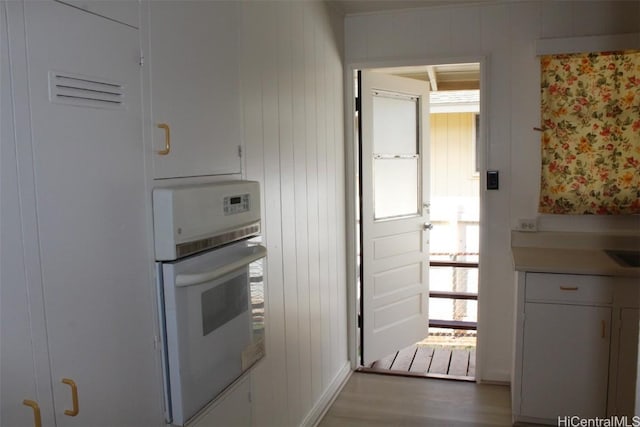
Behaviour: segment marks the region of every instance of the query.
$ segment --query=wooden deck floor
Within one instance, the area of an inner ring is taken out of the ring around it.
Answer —
[[[420,376],[475,381],[475,349],[457,349],[449,347],[420,346],[414,345],[401,350],[375,362],[368,367],[360,369],[365,372],[386,373],[400,375]]]

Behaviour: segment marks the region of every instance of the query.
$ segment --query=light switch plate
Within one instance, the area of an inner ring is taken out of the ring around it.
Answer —
[[[499,171],[495,170],[487,170],[486,175],[486,186],[487,190],[498,190],[499,188]]]

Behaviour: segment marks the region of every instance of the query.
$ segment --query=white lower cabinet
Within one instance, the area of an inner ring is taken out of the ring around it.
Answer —
[[[220,426],[229,427],[250,427],[252,423],[251,412],[251,384],[249,375],[245,375],[227,390],[209,407],[204,410],[190,422],[190,427],[216,427]]]
[[[537,273],[518,273],[515,354],[512,388],[513,421],[543,423],[557,425],[559,418],[577,416],[583,418],[604,418],[611,415],[632,415],[635,396],[636,363],[638,336],[638,309],[624,306],[637,306],[637,290],[621,279],[611,277]]]
[[[577,415],[584,418],[604,417],[606,413],[609,358],[611,309],[607,307],[578,306],[558,304],[526,303],[525,307],[524,342],[523,346],[521,415],[552,420],[564,415]]]

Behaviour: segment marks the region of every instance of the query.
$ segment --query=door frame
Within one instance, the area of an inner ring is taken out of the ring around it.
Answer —
[[[465,63],[480,63],[480,146],[477,150],[480,170],[480,223],[479,228],[478,315],[477,329],[478,343],[476,353],[476,381],[481,383],[483,376],[482,369],[484,356],[483,331],[483,307],[488,304],[479,304],[489,292],[485,289],[486,279],[486,270],[484,266],[487,253],[487,242],[486,199],[485,195],[486,181],[485,171],[489,168],[488,159],[488,145],[489,132],[487,119],[489,115],[488,61],[487,56],[471,55],[469,56],[431,56],[422,58],[360,61],[345,63],[344,85],[345,121],[346,216],[347,282],[347,317],[348,357],[353,371],[360,367],[360,359],[358,352],[359,329],[358,322],[359,303],[357,298],[358,272],[356,239],[360,238],[357,232],[356,210],[359,203],[358,174],[359,167],[357,155],[358,141],[354,134],[355,130],[354,125],[355,119],[354,74],[357,70],[394,67],[427,66],[431,65]]]

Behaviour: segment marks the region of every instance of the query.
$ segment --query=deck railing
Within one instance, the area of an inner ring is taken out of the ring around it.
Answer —
[[[456,261],[460,257],[477,257],[478,253],[458,253],[452,254],[438,253],[434,253],[433,256],[448,256],[450,260],[438,260],[430,261],[430,269],[449,269],[451,272],[451,283],[450,290],[431,290],[429,294],[430,296],[430,305],[436,307],[437,301],[451,300],[452,306],[450,318],[439,318],[430,314],[429,327],[473,331],[477,330],[477,313],[470,313],[468,302],[473,301],[477,308],[477,302],[478,296],[477,292],[469,292],[469,289],[477,289],[477,278],[474,283],[470,283],[469,274],[464,273],[473,268],[477,273],[478,266],[478,262],[462,261]]]

